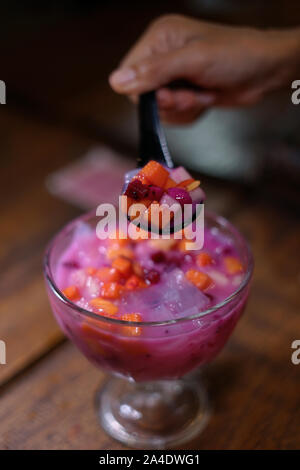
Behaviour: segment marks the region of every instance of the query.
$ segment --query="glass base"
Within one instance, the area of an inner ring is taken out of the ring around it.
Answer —
[[[209,409],[207,395],[203,386],[199,381],[185,380],[161,381],[137,383],[118,378],[111,378],[100,391],[98,397],[98,411],[101,425],[110,436],[128,446],[147,449],[162,449],[176,446],[190,440],[201,432],[207,424],[209,416]]]

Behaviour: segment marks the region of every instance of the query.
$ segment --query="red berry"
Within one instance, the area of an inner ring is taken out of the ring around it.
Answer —
[[[147,197],[149,192],[148,187],[138,180],[134,180],[129,183],[127,188],[124,194],[129,197],[137,201],[141,200]]]
[[[157,271],[153,269],[149,270],[146,270],[144,274],[144,278],[147,279],[145,280],[152,284],[157,284],[160,280],[160,273]]]
[[[157,251],[151,255],[151,259],[156,263],[162,263],[166,261],[166,257],[164,253],[161,251]]]

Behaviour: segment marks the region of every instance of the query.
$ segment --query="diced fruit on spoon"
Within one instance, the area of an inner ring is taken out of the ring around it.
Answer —
[[[193,222],[199,214],[199,206],[206,197],[200,186],[200,181],[193,179],[189,173],[182,167],[175,168],[168,149],[164,133],[161,125],[154,91],[140,95],[139,108],[139,116],[140,138],[138,168],[127,173],[125,178],[122,196],[127,196],[127,200],[122,201],[122,210],[126,211],[129,220],[137,224],[144,230],[159,233],[174,233]],[[183,213],[184,205],[192,204],[190,216],[187,220],[183,220],[183,216],[176,218],[176,208],[174,213],[169,209],[172,205]],[[144,208],[137,218],[130,216],[130,207],[134,204],[143,204]],[[157,224],[152,223],[156,212]],[[165,230],[164,221],[168,222]],[[158,215],[159,210],[164,215]]]

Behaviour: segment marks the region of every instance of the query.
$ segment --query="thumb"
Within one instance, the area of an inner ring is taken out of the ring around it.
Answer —
[[[163,54],[149,57],[129,66],[122,66],[111,74],[109,78],[110,85],[116,92],[126,94],[139,94],[156,89],[165,85],[176,79],[190,79],[194,73],[196,68],[199,73],[202,60],[201,54],[197,51],[195,56],[195,50],[189,51],[187,46],[180,49]]]

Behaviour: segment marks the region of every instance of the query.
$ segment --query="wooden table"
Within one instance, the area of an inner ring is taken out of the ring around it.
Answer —
[[[1,196],[0,267],[0,338],[7,344],[7,365],[0,365],[0,449],[118,449],[123,447],[109,438],[99,427],[92,397],[105,378],[103,373],[93,368],[71,343],[64,338],[52,316],[46,295],[42,274],[42,257],[46,243],[63,224],[78,214],[78,210],[48,194],[44,178],[52,171],[79,157],[99,140],[99,136],[118,136],[118,127],[124,116],[132,120],[132,110],[126,101],[107,94],[108,87],[102,69],[97,67],[93,83],[77,80],[68,95],[64,86],[56,86],[56,94],[46,100],[41,88],[24,83],[12,86],[16,105],[0,107]],[[214,412],[207,428],[201,436],[183,448],[196,449],[291,449],[300,447],[300,367],[291,363],[291,343],[300,338],[299,323],[299,290],[300,286],[299,255],[300,222],[295,207],[288,204],[277,207],[265,191],[255,191],[205,177],[209,207],[229,218],[248,237],[253,249],[256,264],[251,297],[245,313],[224,351],[207,370],[206,379]],[[96,103],[101,103],[101,97],[106,97],[106,115],[95,116]],[[22,97],[28,98],[31,89],[30,99],[40,105],[33,109]],[[74,31],[71,27],[63,31],[68,35]],[[117,140],[121,148],[124,142],[121,138]],[[112,66],[107,59],[107,71]]]

